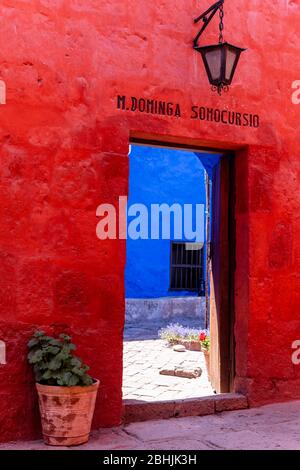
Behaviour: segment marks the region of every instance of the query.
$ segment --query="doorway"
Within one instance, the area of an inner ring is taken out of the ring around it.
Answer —
[[[126,278],[126,316],[124,342],[123,398],[125,402],[134,401],[139,402],[189,399],[232,391],[234,375],[234,343],[233,328],[234,316],[233,293],[235,248],[234,243],[234,159],[232,153],[166,145],[133,139],[130,154],[130,179],[128,209],[128,225],[133,221],[134,230],[128,226]],[[176,230],[174,219],[168,218],[170,229],[163,239],[159,238],[162,234],[152,226],[153,222],[149,217],[150,205],[163,205],[169,209],[173,207],[171,214],[175,217],[174,205],[203,205],[203,222],[196,225],[201,233],[194,239],[187,239],[186,234]],[[142,205],[148,209],[147,231],[142,225]],[[185,341],[178,340],[179,335],[186,336]]]

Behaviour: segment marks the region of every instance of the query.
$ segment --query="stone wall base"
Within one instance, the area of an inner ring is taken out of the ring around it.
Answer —
[[[167,298],[143,299],[126,299],[126,323],[134,323],[147,320],[156,321],[161,320],[173,322],[184,320],[196,320],[202,328],[204,327],[205,321],[205,297],[171,297]]]
[[[239,410],[248,408],[248,398],[240,394],[228,393],[229,394],[224,394],[207,397],[196,398],[181,400],[154,402],[142,402],[131,400],[124,400],[124,409],[123,420],[126,424],[134,422],[139,422],[160,419],[164,419],[177,418],[189,416],[203,416],[217,413],[225,411]]]

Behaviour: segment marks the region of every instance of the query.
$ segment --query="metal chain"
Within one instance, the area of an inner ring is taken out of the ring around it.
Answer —
[[[223,18],[224,20],[224,13],[223,4],[222,4],[219,9],[220,21],[219,28],[220,32],[219,37],[219,42],[221,45],[224,41],[223,35],[224,25]]]

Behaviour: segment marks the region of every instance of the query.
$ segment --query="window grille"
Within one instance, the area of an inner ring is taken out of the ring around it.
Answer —
[[[204,266],[204,247],[203,243],[171,242],[171,254],[170,277],[170,290],[183,291],[181,290],[197,292],[201,295],[205,295]]]

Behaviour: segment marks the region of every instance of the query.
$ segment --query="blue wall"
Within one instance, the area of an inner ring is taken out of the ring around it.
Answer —
[[[174,203],[187,204],[205,204],[205,171],[200,159],[202,155],[191,152],[136,146],[132,146],[130,156],[130,173],[128,206],[137,203],[141,203],[148,207],[150,213],[150,205],[166,203],[170,205]],[[154,298],[170,296],[197,295],[197,293],[169,291],[170,257],[170,240],[135,240],[127,239],[127,260],[125,276],[126,298]],[[129,217],[128,222],[133,219]]]

